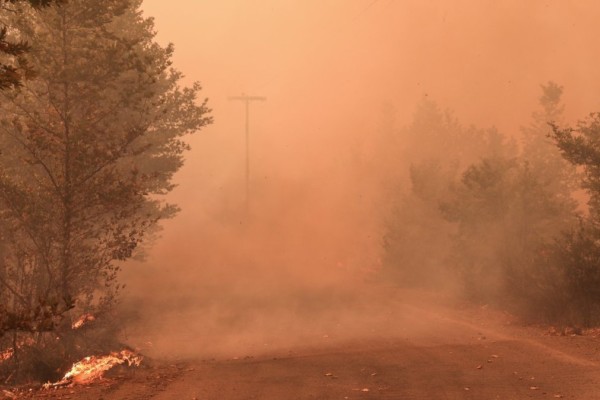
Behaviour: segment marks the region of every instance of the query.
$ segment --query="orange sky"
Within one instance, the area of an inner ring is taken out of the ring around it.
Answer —
[[[600,84],[596,70],[600,37],[597,26],[600,15],[600,3],[593,1],[451,0],[259,0],[179,0],[173,1],[147,0],[143,3],[146,15],[155,17],[159,41],[176,44],[175,66],[186,74],[188,81],[201,80],[214,111],[215,124],[194,139],[196,146],[189,159],[194,168],[208,168],[201,148],[215,145],[220,157],[230,160],[226,153],[236,153],[243,127],[243,110],[241,104],[227,102],[228,96],[246,93],[267,96],[268,102],[253,107],[252,129],[256,132],[256,157],[270,158],[281,152],[283,160],[300,148],[318,146],[352,135],[368,135],[377,125],[383,104],[390,103],[396,107],[399,121],[408,122],[418,100],[425,95],[454,110],[463,124],[495,125],[505,132],[517,131],[535,107],[541,83],[552,80],[564,85],[568,116],[578,118],[600,107],[600,100],[597,95]],[[184,180],[190,168],[179,176]]]
[[[402,117],[408,117],[416,100],[425,93],[456,110],[463,120],[484,124],[497,124],[501,128],[515,128],[511,120],[527,116],[537,94],[537,84],[552,79],[566,86],[566,102],[573,108],[599,105],[593,98],[599,83],[595,75],[599,3],[591,1],[454,0],[450,1],[406,0],[301,0],[220,1],[178,0],[174,1],[146,0],[144,6],[147,15],[155,17],[159,41],[176,43],[175,64],[192,80],[202,80],[218,117],[234,118],[231,108],[225,101],[228,95],[244,92],[264,94],[271,99],[265,111],[271,117],[262,122],[270,124],[296,116],[314,116],[325,104],[334,110],[325,120],[332,120],[341,113],[362,108],[360,120],[371,121],[383,102],[392,102],[400,108]],[[280,118],[273,118],[272,110],[276,110]]]

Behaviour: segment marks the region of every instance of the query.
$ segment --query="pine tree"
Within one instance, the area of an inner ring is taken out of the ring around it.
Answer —
[[[393,201],[390,212],[386,219],[383,261],[385,272],[398,282],[405,285],[423,285],[438,284],[446,279],[445,262],[451,250],[450,236],[454,231],[452,224],[445,220],[440,211],[440,202],[447,198],[464,168],[490,150],[493,146],[496,134],[495,130],[486,131],[472,127],[465,127],[448,111],[444,111],[434,102],[425,98],[419,103],[411,124],[402,131],[400,141],[405,144],[404,153],[398,159],[399,168],[405,167],[408,171],[408,180],[410,184],[403,193],[398,193],[399,182],[395,186],[396,192],[392,193]]]
[[[570,204],[565,204],[560,196],[556,195],[552,186],[545,183],[530,167],[528,162],[520,158],[491,157],[485,158],[469,167],[462,176],[461,184],[456,187],[454,196],[443,204],[443,211],[448,220],[457,223],[458,231],[455,237],[455,269],[459,272],[468,294],[480,300],[489,301],[501,301],[512,304],[526,302],[539,284],[534,260],[546,245],[552,242],[561,231],[557,228],[557,218],[570,210]]]
[[[109,309],[119,288],[117,262],[128,259],[161,219],[172,217],[178,209],[161,198],[173,188],[172,175],[182,166],[184,153],[189,147],[182,139],[211,122],[205,100],[198,103],[199,84],[184,89],[178,85],[183,75],[171,67],[172,46],[162,47],[155,42],[152,20],[143,17],[140,10],[141,0],[107,0],[103,1],[71,0],[61,6],[15,15],[9,22],[27,37],[36,37],[27,56],[38,76],[24,82],[19,90],[0,92],[0,211],[2,218],[0,229],[0,335],[9,330],[39,331],[55,329],[66,311],[76,306],[80,312]]]
[[[19,87],[23,79],[31,76],[35,73],[30,67],[25,56],[30,47],[27,41],[21,40],[12,40],[8,38],[9,27],[3,25],[0,29],[0,90]],[[18,5],[22,4],[26,4],[36,9],[62,3],[62,0],[0,0],[0,11],[13,13],[18,12]]]
[[[551,81],[541,86],[542,94],[539,99],[540,110],[533,113],[531,123],[527,126],[522,128],[523,138],[523,147],[522,156],[528,163],[533,174],[557,196],[565,202],[572,202],[571,209],[565,209],[567,215],[562,216],[567,220],[573,212],[576,204],[571,198],[573,192],[576,188],[579,180],[574,166],[564,159],[551,137],[552,131],[551,124],[562,124],[563,118],[564,106],[561,101],[564,88]]]
[[[590,326],[600,323],[600,247],[600,113],[592,113],[574,127],[560,127],[557,123],[553,124],[551,136],[560,150],[563,157],[574,167],[580,168],[582,172],[582,180],[581,185],[588,195],[588,212],[582,216],[579,228],[565,234],[552,249],[552,256],[562,268],[561,279],[563,283],[561,289],[564,293],[563,317],[569,322]]]

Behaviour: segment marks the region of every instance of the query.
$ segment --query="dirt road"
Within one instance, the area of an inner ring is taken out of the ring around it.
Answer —
[[[34,391],[25,396],[31,398],[74,399],[121,399],[125,400],[206,399],[224,400],[243,399],[277,400],[288,399],[520,399],[537,398],[600,399],[600,339],[588,336],[548,336],[539,328],[527,328],[514,325],[501,314],[478,309],[454,310],[442,307],[435,308],[405,304],[395,307],[389,318],[394,324],[374,326],[370,337],[338,340],[337,336],[345,327],[338,325],[338,330],[306,344],[261,355],[242,355],[234,358],[207,360],[150,361],[136,371],[118,371],[104,382],[86,388],[80,387],[66,388],[50,391]]]

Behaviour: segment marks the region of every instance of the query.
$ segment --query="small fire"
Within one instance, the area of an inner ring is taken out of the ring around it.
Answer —
[[[2,362],[6,361],[10,359],[14,356],[14,349],[12,348],[8,348],[8,349],[2,352],[0,352],[0,362]]]
[[[92,356],[86,357],[72,366],[71,370],[67,372],[61,380],[55,383],[46,383],[43,388],[48,388],[68,385],[73,384],[88,384],[94,381],[101,379],[106,372],[115,366],[127,363],[128,366],[139,366],[143,359],[143,357],[128,350],[123,350],[119,352],[114,352],[106,356]]]
[[[3,351],[0,351],[0,363],[4,362],[14,357],[15,353],[15,348],[11,347]],[[31,338],[25,338],[18,341],[17,346],[16,344],[17,349],[20,349],[26,346],[30,346],[34,344],[35,340]]]
[[[79,329],[85,325],[89,322],[92,322],[96,320],[95,316],[89,313],[87,313],[83,315],[77,320],[71,326],[73,330]]]

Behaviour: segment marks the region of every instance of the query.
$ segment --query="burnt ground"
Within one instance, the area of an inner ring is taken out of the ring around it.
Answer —
[[[395,321],[394,328],[383,326],[368,338],[339,339],[333,334],[302,346],[274,351],[270,354],[206,360],[147,360],[139,369],[114,369],[105,380],[88,386],[67,387],[54,390],[33,389],[17,394],[17,398],[114,400],[213,399],[217,400],[244,399],[525,399],[533,398],[600,399],[600,339],[590,336],[549,336],[546,328],[520,326],[506,315],[479,308],[456,308],[401,304],[389,318]],[[7,399],[14,395],[3,392]]]

